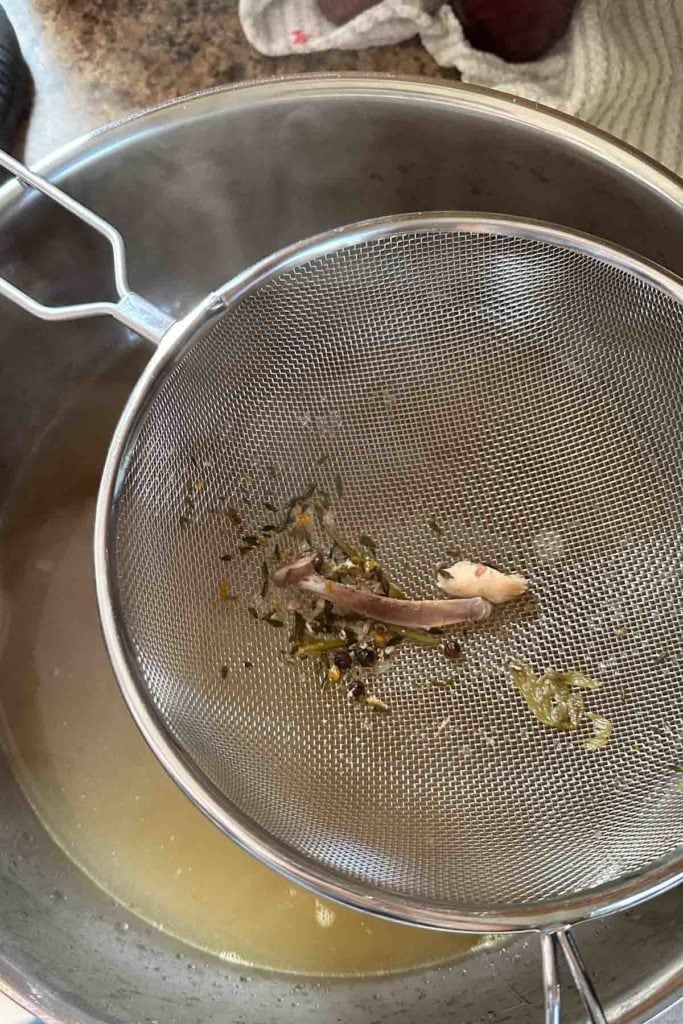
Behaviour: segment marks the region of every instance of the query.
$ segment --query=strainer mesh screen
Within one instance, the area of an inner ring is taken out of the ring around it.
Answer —
[[[249,294],[193,345],[158,389],[131,452],[117,510],[114,569],[124,611],[122,627],[137,656],[140,682],[178,743],[226,797],[279,840],[334,872],[376,888],[451,905],[534,901],[582,891],[641,869],[683,841],[682,745],[683,493],[681,422],[683,398],[682,308],[653,286],[587,255],[524,238],[427,230],[361,242],[288,270]],[[271,518],[261,503],[282,504],[313,478],[334,495],[337,474],[345,491],[333,508],[343,533],[372,535],[387,571],[412,597],[435,596],[434,571],[449,549],[530,577],[534,599],[506,607],[462,638],[463,660],[453,665],[436,653],[405,646],[374,689],[392,708],[385,716],[321,686],[322,669],[314,663],[291,665],[283,657],[288,633],[253,620],[246,607],[268,608],[278,594],[259,599],[261,557],[237,552],[241,534]],[[603,752],[584,750],[589,724],[579,733],[554,733],[535,720],[505,671],[513,656],[542,669],[578,667],[604,683],[586,702],[614,722],[614,740]],[[237,529],[223,510],[229,505],[244,513],[245,526]],[[237,600],[220,600],[221,578]],[[443,525],[443,539],[427,526],[430,519]]]

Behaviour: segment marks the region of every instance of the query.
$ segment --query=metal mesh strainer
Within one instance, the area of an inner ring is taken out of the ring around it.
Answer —
[[[366,225],[297,246],[241,276],[171,329],[130,401],[112,445],[101,492],[96,549],[99,594],[107,643],[124,693],[154,750],[191,797],[219,824],[267,862],[331,896],[415,923],[478,930],[558,926],[638,900],[674,882],[680,869],[683,795],[675,784],[683,756],[683,685],[679,663],[683,621],[683,459],[679,435],[683,386],[683,286],[665,274],[592,240],[540,225],[471,216],[435,215]],[[528,574],[537,603],[508,607],[468,634],[463,664],[452,669],[424,650],[405,647],[377,686],[392,712],[382,717],[322,688],[315,667],[284,662],[282,635],[249,618],[245,606],[258,602],[259,560],[233,557],[227,574],[238,601],[220,602],[221,553],[235,555],[240,535],[213,509],[226,501],[242,508],[284,502],[313,477],[332,490],[337,473],[345,483],[335,514],[347,534],[369,533],[379,541],[383,561],[412,596],[434,595],[433,574],[448,542],[480,560]],[[552,733],[534,719],[505,671],[512,656],[541,668],[579,666],[605,684],[591,698],[591,708],[613,719],[616,737],[607,750],[589,753],[575,734]],[[545,946],[550,1021],[559,1011],[552,943]],[[141,305],[124,294],[129,324],[146,316]],[[32,301],[4,284],[4,293],[44,316]],[[560,933],[573,969],[580,971],[569,937]],[[603,1019],[584,980],[583,987],[594,1020]],[[443,541],[427,528],[431,518],[444,525]],[[146,322],[148,337],[168,326]]]
[[[651,285],[587,255],[523,237],[432,230],[426,226],[323,253],[262,283],[235,304],[182,357],[148,397],[136,440],[130,446],[111,524],[111,566],[118,592],[116,614],[134,657],[139,686],[178,745],[227,799],[279,840],[345,878],[447,905],[541,900],[568,895],[641,869],[683,840],[682,800],[671,786],[683,725],[680,670],[667,656],[680,639],[682,619],[683,511],[682,449],[677,431],[683,388],[682,308]],[[282,634],[250,619],[245,606],[259,604],[260,558],[237,555],[241,532],[210,510],[220,505],[282,505],[315,477],[332,493],[336,472],[344,479],[344,498],[335,505],[340,524],[351,537],[367,531],[379,541],[383,560],[409,594],[434,594],[434,571],[448,541],[483,560],[528,573],[540,606],[528,619],[513,605],[468,636],[463,665],[452,670],[431,652],[406,647],[379,685],[392,714],[365,716],[337,692],[320,692],[320,669],[285,663]],[[616,739],[606,752],[590,755],[573,734],[556,734],[535,721],[505,671],[512,655],[542,667],[580,665],[605,683],[591,705],[614,720]],[[203,484],[189,527],[182,518],[197,466]],[[226,573],[239,600],[221,604],[218,583]],[[439,541],[426,524],[435,517],[447,531]],[[457,684],[449,691],[434,685],[451,674]],[[235,556],[226,571],[218,557],[224,551]],[[453,725],[434,738],[445,715]]]

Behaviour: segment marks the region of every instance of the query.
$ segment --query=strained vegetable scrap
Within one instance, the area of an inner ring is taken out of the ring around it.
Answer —
[[[515,685],[525,699],[534,716],[545,725],[561,731],[569,731],[578,728],[584,709],[583,696],[573,692],[569,683],[558,678],[559,674],[552,671],[545,673],[539,678],[529,667],[517,662],[512,662],[508,667]]]
[[[584,742],[584,749],[591,751],[602,749],[607,746],[611,739],[614,731],[612,722],[608,719],[588,711],[588,713],[593,725],[593,736]]]
[[[613,734],[613,725],[609,720],[588,710],[582,690],[596,690],[601,684],[580,671],[573,669],[562,671],[549,669],[539,676],[533,672],[529,666],[517,661],[509,663],[508,669],[515,685],[526,701],[531,711],[542,724],[559,731],[574,731],[578,729],[585,716],[593,722],[593,736],[583,744],[587,750],[598,750],[607,746]]]
[[[380,544],[367,533],[360,533],[356,542],[345,536],[332,515],[329,491],[312,481],[281,507],[269,500],[260,504],[270,515],[270,521],[252,526],[237,536],[237,553],[246,557],[259,554],[260,599],[263,603],[272,587],[291,592],[262,611],[250,605],[248,612],[256,621],[288,632],[289,648],[281,653],[292,665],[303,659],[320,661],[326,684],[345,690],[353,702],[381,712],[390,712],[390,704],[375,691],[398,646],[415,645],[433,650],[436,656],[452,662],[465,661],[464,638],[448,635],[452,626],[463,623],[474,625],[488,618],[494,607],[526,593],[529,582],[518,573],[506,574],[490,566],[460,558],[454,564],[439,568],[437,582],[446,598],[412,600],[390,578],[380,560]],[[522,662],[514,661],[508,667],[514,684],[539,722],[557,731],[573,732],[589,721],[593,730],[583,745],[587,751],[602,751],[615,733],[611,721],[586,707],[586,694],[601,684],[578,669],[548,669],[539,675]],[[244,530],[245,515],[228,505],[231,524]],[[428,524],[440,538],[445,532],[434,520]],[[432,681],[423,685],[454,687],[456,681],[450,678],[446,685]],[[341,497],[344,488],[335,480],[334,490]]]
[[[467,621],[480,621],[488,617],[491,609],[489,603],[481,597],[442,600],[414,600],[396,599],[337,582],[321,575],[319,571],[323,566],[322,557],[317,551],[306,553],[280,569],[273,575],[273,582],[280,587],[291,588],[314,594],[338,607],[372,621],[410,628],[437,628]]]
[[[367,533],[359,533],[357,541],[346,537],[331,511],[331,491],[341,498],[345,488],[335,473],[332,484],[322,488],[313,479],[282,505],[270,500],[257,503],[267,514],[265,522],[253,522],[253,513],[244,513],[224,499],[230,523],[235,529],[237,554],[249,558],[257,557],[260,609],[250,605],[247,612],[258,622],[287,633],[289,645],[281,654],[291,665],[306,659],[320,663],[325,683],[346,691],[352,700],[377,711],[390,711],[390,704],[376,692],[397,648],[413,644],[433,651],[436,658],[467,664],[466,636],[452,637],[452,627],[464,623],[473,626],[489,618],[494,606],[526,593],[529,583],[522,575],[504,573],[490,566],[461,558],[439,569],[437,583],[446,596],[438,599],[411,599],[389,576],[381,561],[380,542]],[[508,665],[514,683],[539,723],[558,731],[572,732],[590,721],[593,731],[583,744],[588,751],[599,751],[609,744],[614,731],[612,722],[588,709],[585,695],[601,685],[578,669],[548,669],[539,675],[520,661]],[[445,537],[445,530],[433,519],[428,524],[437,538]],[[279,600],[272,601],[273,587],[284,592]],[[225,584],[221,584],[221,598],[228,596]],[[444,686],[431,679],[423,685]],[[448,554],[458,557],[456,549],[446,548]],[[448,679],[449,689],[457,680]],[[219,555],[224,561],[233,556]]]
[[[466,560],[461,560],[450,566],[438,570],[438,586],[451,597],[460,598],[479,596],[495,604],[506,602],[525,593],[528,588],[528,581],[519,574],[505,574],[490,566]]]
[[[322,661],[327,682],[346,687],[355,700],[379,711],[390,710],[384,700],[371,691],[389,666],[393,653],[399,646],[414,645],[429,648],[451,660],[461,656],[461,646],[443,633],[456,623],[482,621],[491,613],[491,604],[481,596],[411,600],[388,574],[378,555],[379,543],[368,533],[359,533],[357,542],[346,537],[332,516],[330,490],[340,498],[345,494],[341,479],[335,473],[332,486],[324,487],[312,480],[281,506],[268,499],[251,506],[265,509],[267,522],[256,523],[251,514],[229,503],[228,495],[220,495],[230,523],[236,530],[235,544],[237,557],[259,558],[259,598],[264,604],[273,585],[294,593],[262,610],[250,605],[247,612],[256,620],[277,629],[288,628],[290,647],[282,654],[291,664],[302,658]],[[223,553],[219,559],[229,562],[233,553]]]
[[[446,598],[412,600],[388,575],[380,560],[380,543],[367,533],[359,533],[357,542],[346,537],[331,512],[331,489],[341,498],[345,488],[336,474],[333,487],[325,488],[311,481],[281,506],[270,500],[259,503],[270,520],[245,528],[247,516],[226,501],[228,518],[236,531],[237,554],[247,557],[259,556],[259,596],[263,604],[273,586],[291,593],[260,610],[250,605],[247,610],[254,620],[287,632],[290,647],[281,653],[292,665],[303,659],[320,661],[326,683],[345,690],[352,701],[386,713],[391,707],[375,690],[400,645],[421,646],[450,662],[465,661],[464,638],[449,635],[452,626],[463,623],[474,625],[488,618],[494,607],[526,593],[528,580],[516,573],[507,574],[487,565],[462,558],[437,570],[437,582]],[[539,675],[523,662],[513,661],[508,667],[513,682],[537,720],[547,728],[572,733],[590,721],[592,732],[583,744],[587,751],[600,751],[610,743],[614,732],[613,722],[587,708],[586,695],[601,685],[579,669],[548,669]],[[428,521],[433,533],[442,538],[446,532],[435,520]],[[226,581],[220,583],[221,600],[229,598]],[[458,558],[456,549],[446,548],[447,553]],[[220,559],[227,562],[233,555],[221,554]],[[455,686],[455,680],[448,679],[447,688]],[[423,685],[446,686],[432,681]]]

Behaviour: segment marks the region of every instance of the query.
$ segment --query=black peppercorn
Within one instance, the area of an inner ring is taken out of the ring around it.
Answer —
[[[372,648],[364,647],[359,647],[354,653],[354,657],[357,664],[362,667],[369,667],[377,661],[377,653]]]
[[[349,685],[348,693],[349,697],[358,700],[363,699],[366,693],[365,684],[361,681],[357,681]]]
[[[443,645],[443,655],[450,660],[456,660],[461,656],[462,652],[460,644],[455,639],[447,639]]]
[[[335,665],[342,671],[346,671],[352,667],[352,659],[350,653],[345,649],[341,649],[335,652],[333,660]]]

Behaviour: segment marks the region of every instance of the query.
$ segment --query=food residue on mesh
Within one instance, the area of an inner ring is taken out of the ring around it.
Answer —
[[[377,711],[389,712],[389,704],[374,691],[399,645],[414,645],[433,650],[452,662],[463,658],[462,645],[447,633],[459,623],[476,623],[489,617],[493,606],[481,593],[412,601],[390,576],[378,558],[378,542],[365,532],[352,542],[342,533],[331,512],[331,493],[315,482],[311,482],[281,507],[269,500],[260,503],[267,514],[263,523],[248,526],[245,514],[221,495],[222,510],[236,533],[237,557],[260,556],[259,573],[261,610],[251,604],[247,610],[252,618],[277,629],[288,630],[289,647],[283,653],[287,660],[314,659],[322,661],[327,684],[346,687],[350,699]],[[334,473],[333,490],[340,499],[345,494],[341,475]],[[220,596],[224,601],[230,592],[226,581],[220,583]],[[444,529],[432,520],[429,525],[437,536],[443,537]],[[226,552],[218,557],[228,563],[234,556]]]
[[[438,585],[449,597],[456,598],[481,597],[494,604],[501,604],[525,593],[528,588],[528,581],[519,574],[505,574],[490,566],[466,560],[460,560],[451,566],[438,569]]]
[[[593,736],[584,742],[584,749],[591,751],[605,748],[611,740],[614,730],[612,722],[608,719],[589,711],[587,716],[591,719],[593,727]]]
[[[465,559],[452,548],[445,549],[456,561],[437,570],[437,584],[447,597],[412,600],[388,574],[378,555],[379,543],[365,532],[354,543],[345,536],[332,516],[330,492],[312,481],[281,507],[270,501],[260,503],[269,516],[264,523],[245,529],[245,515],[226,501],[226,516],[237,533],[237,552],[242,558],[259,552],[259,595],[264,610],[249,605],[248,614],[261,623],[286,632],[288,643],[282,655],[292,665],[303,659],[320,661],[326,684],[345,690],[350,701],[365,705],[376,712],[390,712],[390,704],[376,692],[397,648],[403,645],[419,645],[452,662],[465,658],[461,642],[450,634],[457,624],[475,625],[488,618],[494,607],[527,593],[528,583],[524,576]],[[549,669],[538,675],[520,661],[508,665],[513,681],[533,714],[544,726],[561,731],[576,731],[584,723],[591,722],[592,732],[583,745],[588,751],[605,749],[614,734],[611,721],[586,707],[585,691],[595,690],[601,685],[581,671]],[[333,488],[340,499],[345,491],[339,474],[334,475]],[[427,525],[441,539],[446,532],[434,519]],[[437,736],[446,730],[451,719],[446,717],[436,731]],[[221,599],[226,600],[229,592],[227,582],[221,582]],[[223,562],[232,556],[220,555]]]
[[[370,694],[365,697],[365,701],[369,706],[385,711],[389,711],[389,706],[376,695]]]
[[[352,614],[369,620],[407,628],[429,629],[443,627],[466,621],[477,622],[489,617],[491,605],[481,597],[428,600],[413,600],[393,598],[378,592],[377,588],[360,585],[369,583],[367,578],[359,578],[354,585],[340,583],[330,576],[340,568],[335,565],[325,565],[322,555],[316,551],[308,551],[281,568],[273,576],[274,583],[279,587],[295,589],[315,595]]]
[[[584,718],[588,718],[593,724],[593,736],[583,744],[586,750],[597,750],[606,747],[613,734],[613,725],[609,720],[592,712],[587,709],[583,691],[597,690],[601,684],[580,671],[573,669],[562,671],[549,669],[539,676],[533,672],[529,666],[517,661],[509,663],[508,669],[515,685],[526,701],[531,711],[542,724],[559,731],[576,731]]]
[[[438,736],[445,731],[449,724],[450,724],[451,718],[450,716],[446,716],[441,722],[435,731],[435,736]]]

